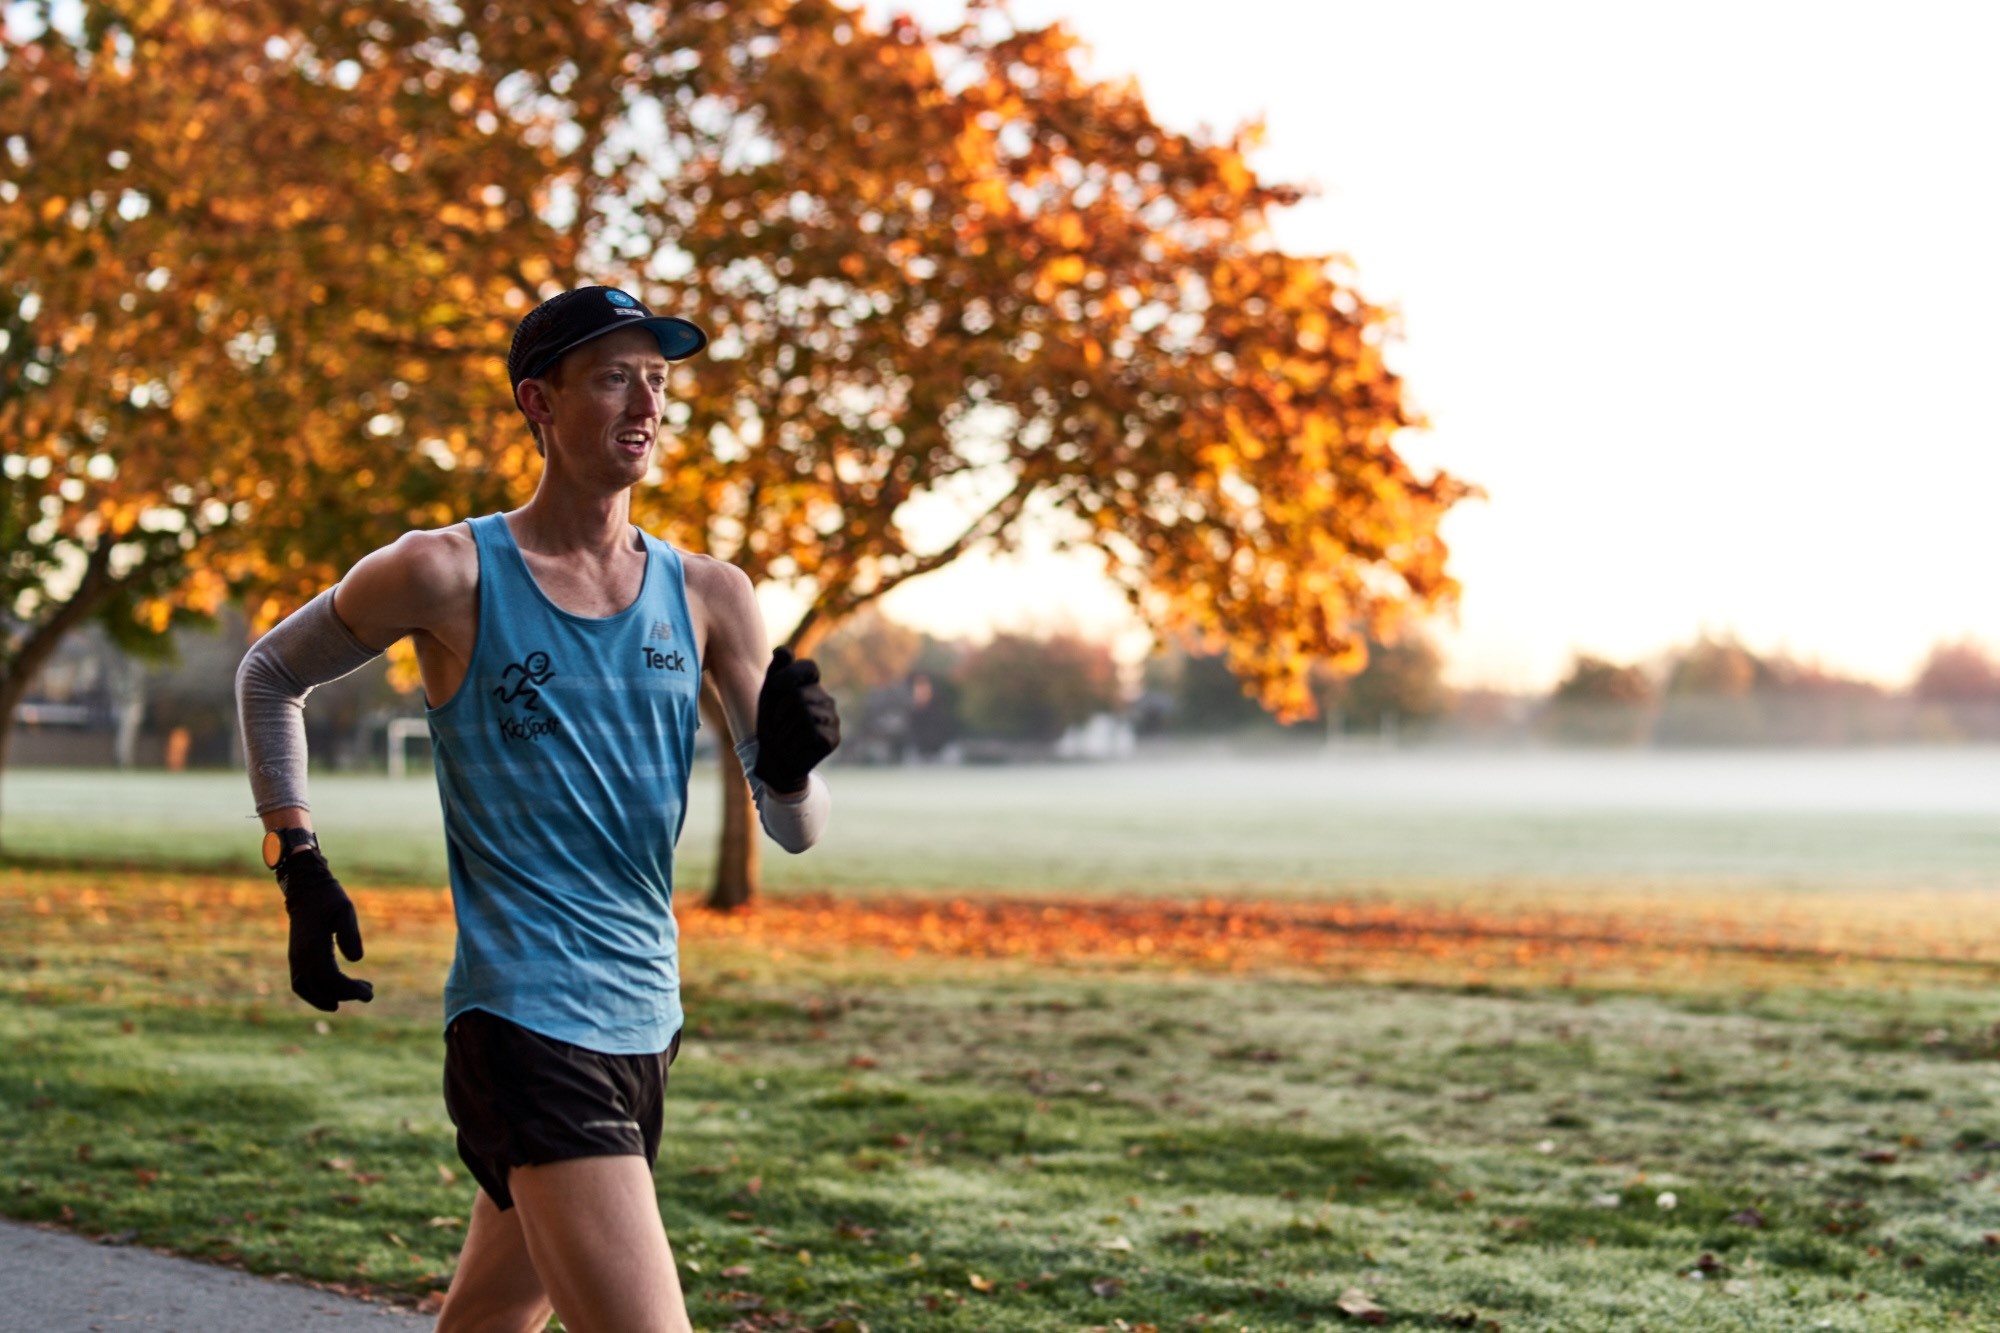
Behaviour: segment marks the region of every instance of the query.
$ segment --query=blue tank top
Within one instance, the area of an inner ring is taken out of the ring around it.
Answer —
[[[501,514],[469,520],[479,561],[477,638],[467,675],[454,697],[428,712],[458,927],[457,951],[445,987],[446,1022],[469,1009],[483,1009],[550,1037],[612,1055],[664,1051],[682,1022],[672,884],[673,848],[683,824],[701,675],[679,553],[641,532],[648,560],[639,595],[627,609],[603,619],[574,615],[554,605],[536,584]]]

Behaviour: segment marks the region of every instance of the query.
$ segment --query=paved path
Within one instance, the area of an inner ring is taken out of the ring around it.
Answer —
[[[307,1333],[421,1333],[432,1321],[409,1312],[132,1247],[112,1246],[12,1222],[0,1222],[0,1327],[40,1333],[114,1333],[131,1328],[156,1333],[274,1333],[282,1329]]]

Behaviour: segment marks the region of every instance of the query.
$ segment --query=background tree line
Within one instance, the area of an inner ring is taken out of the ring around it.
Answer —
[[[1267,711],[1222,656],[1170,644],[1132,672],[1119,673],[1109,647],[1065,635],[1001,635],[985,646],[943,642],[874,615],[831,635],[824,649],[831,678],[853,682],[849,692],[860,704],[883,688],[893,709],[896,689],[920,676],[930,703],[919,752],[931,753],[962,736],[1048,741],[1099,711],[1121,711],[1142,737],[1351,737],[1457,741],[1524,740],[1582,744],[1801,745],[2000,740],[2000,660],[1972,640],[1938,643],[1908,685],[1895,689],[1781,654],[1759,654],[1730,638],[1704,636],[1644,664],[1620,664],[1582,653],[1545,696],[1455,689],[1446,681],[1444,659],[1431,637],[1415,626],[1388,642],[1370,641],[1361,669],[1314,671],[1320,716],[1305,724]]]
[[[1644,664],[1622,664],[1581,653],[1549,693],[1529,696],[1451,687],[1442,653],[1420,626],[1387,642],[1369,641],[1359,670],[1322,667],[1311,673],[1319,704],[1317,719],[1304,723],[1267,710],[1221,655],[1169,643],[1133,671],[1119,672],[1110,647],[1068,634],[1004,634],[983,645],[940,640],[871,614],[832,634],[821,649],[830,679],[845,685],[864,727],[869,699],[891,714],[906,712],[909,682],[921,679],[924,720],[910,738],[917,753],[933,754],[963,736],[1048,742],[1102,710],[1123,713],[1140,736],[1358,738],[1460,741],[1524,740],[1582,744],[1797,745],[2000,740],[2000,660],[1975,641],[1938,643],[1908,685],[1898,688],[1852,677],[1782,654],[1759,654],[1728,637],[1703,636]]]
[[[826,636],[817,651],[828,681],[843,701],[849,741],[840,763],[1048,757],[1058,739],[1100,716],[1115,716],[1139,741],[1230,740],[1317,744],[1331,738],[1459,743],[1538,742],[1591,745],[1810,745],[2000,740],[2000,659],[1972,640],[1939,643],[1906,686],[1892,689],[1779,655],[1759,655],[1731,639],[1704,637],[1642,665],[1579,654],[1557,686],[1540,696],[1451,688],[1438,647],[1418,628],[1370,650],[1359,672],[1319,672],[1320,718],[1290,724],[1262,706],[1219,655],[1171,645],[1134,667],[1120,668],[1110,645],[1075,633],[1003,633],[984,643],[938,638],[869,609]],[[157,765],[170,732],[186,731],[186,760],[193,766],[223,766],[234,760],[233,699],[228,685],[243,644],[240,622],[229,612],[215,630],[175,630],[172,662],[129,658],[101,633],[77,635],[55,658],[28,700],[32,716],[46,719],[51,704],[70,722],[111,730],[126,707],[146,738],[134,753],[140,766]],[[336,768],[380,766],[385,720],[414,714],[415,698],[395,689],[384,663],[316,694],[307,718],[316,760]],[[90,744],[47,725],[24,731],[26,756],[37,762],[108,762],[112,742],[100,734]]]
[[[1848,676],[1782,653],[1761,655],[1729,637],[1705,636],[1651,664],[1619,663],[1580,654],[1549,697],[1540,719],[1543,729],[1556,739],[1585,743],[1686,745],[1883,743],[1909,741],[2000,740],[2000,664],[1981,644],[1968,640],[1937,643],[1908,685],[1899,689]]]

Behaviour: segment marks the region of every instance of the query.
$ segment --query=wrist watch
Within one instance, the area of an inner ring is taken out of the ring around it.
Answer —
[[[262,856],[267,868],[275,870],[282,861],[293,852],[306,848],[318,850],[317,836],[313,830],[297,827],[266,831],[262,845]]]

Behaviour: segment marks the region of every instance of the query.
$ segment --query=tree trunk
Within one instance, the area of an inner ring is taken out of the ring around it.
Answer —
[[[707,906],[720,910],[730,910],[750,904],[759,887],[761,846],[748,783],[729,739],[729,730],[713,686],[704,685],[701,697],[702,710],[712,731],[718,736],[718,759],[724,799],[722,828],[714,878]]]
[[[12,734],[17,707],[25,692],[25,682],[13,677],[0,682],[0,784],[4,784],[12,738]],[[0,836],[0,849],[4,849],[4,836]],[[0,829],[4,829],[4,821],[0,821]]]
[[[69,599],[60,605],[47,620],[27,631],[6,656],[0,656],[0,775],[4,774],[16,712],[28,689],[67,634],[75,630],[118,586],[109,573],[111,554],[116,538],[106,533],[88,553],[83,573]]]
[[[19,670],[19,657],[7,673],[0,674],[0,782],[5,780],[18,710],[48,653],[44,652],[36,655],[32,670]],[[4,845],[4,839],[0,839],[0,845]]]

